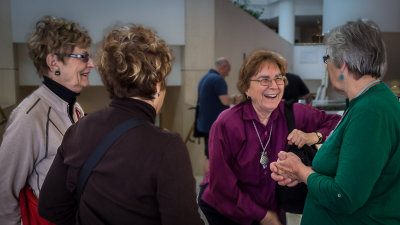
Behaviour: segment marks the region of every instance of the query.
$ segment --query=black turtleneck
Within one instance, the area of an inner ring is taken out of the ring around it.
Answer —
[[[59,97],[68,103],[69,106],[68,111],[69,114],[72,119],[73,117],[73,113],[74,105],[76,101],[77,95],[78,97],[80,93],[76,93],[68,89],[62,85],[49,78],[45,76],[44,75],[44,79],[43,83],[53,92]]]

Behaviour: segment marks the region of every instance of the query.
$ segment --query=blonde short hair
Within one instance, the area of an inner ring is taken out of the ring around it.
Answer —
[[[148,28],[138,25],[130,25],[117,28],[110,31],[105,37],[100,50],[96,58],[98,72],[100,73],[102,80],[108,91],[111,98],[120,97],[118,98],[129,97],[140,97],[147,100],[153,99],[156,92],[156,84],[161,82],[161,89],[165,89],[166,84],[166,76],[170,73],[172,64],[172,57],[168,46],[165,41],[158,37],[155,32]]]

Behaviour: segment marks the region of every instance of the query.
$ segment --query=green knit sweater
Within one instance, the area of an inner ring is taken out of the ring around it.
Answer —
[[[398,99],[383,82],[372,87],[360,96],[347,103],[346,108],[347,112],[342,121],[319,150],[313,162],[313,168],[316,172],[308,176],[308,193],[301,225],[322,225],[341,224],[346,225],[371,224],[382,224],[387,225],[400,224],[400,104]]]

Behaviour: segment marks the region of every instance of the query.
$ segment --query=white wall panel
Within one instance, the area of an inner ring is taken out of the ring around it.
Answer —
[[[348,20],[356,20],[360,18],[366,18],[372,20],[378,24],[380,28],[383,32],[400,32],[400,0],[329,0],[324,0],[323,5],[323,33],[326,33],[333,28],[337,26],[345,24]]]
[[[323,63],[322,57],[326,51],[326,46],[322,45],[311,45],[309,46],[294,46],[293,69],[293,71],[288,71],[299,75],[304,79],[322,79],[326,71],[326,64]]]
[[[11,14],[13,42],[21,43],[26,41],[29,33],[33,31],[36,21],[46,15],[53,15],[65,18],[77,22],[88,30],[95,43],[101,40],[106,29],[117,24],[136,23],[151,27],[157,31],[160,36],[170,45],[185,45],[185,0],[117,0],[113,1],[105,0],[37,0],[33,1],[29,0],[11,0]]]

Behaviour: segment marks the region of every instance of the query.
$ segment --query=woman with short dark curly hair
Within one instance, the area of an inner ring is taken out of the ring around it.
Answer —
[[[102,78],[104,85],[106,86],[111,98],[140,97],[149,100],[154,99],[155,89],[155,85],[159,83],[161,89],[165,89],[166,76],[168,75],[171,69],[172,59],[169,48],[163,40],[153,35],[148,28],[137,26],[127,26],[111,31],[105,38],[102,47],[97,56],[97,60],[98,64],[97,68]],[[125,40],[123,44],[120,43],[121,39]]]
[[[135,25],[129,25],[112,30],[105,37],[97,57],[98,70],[113,101],[108,107],[89,115],[72,127],[65,136],[42,190],[42,194],[39,204],[40,215],[57,224],[75,224],[78,220],[80,224],[136,224],[193,225],[202,224],[195,198],[195,185],[187,149],[179,135],[154,126],[155,118],[163,103],[166,91],[165,80],[171,69],[172,59],[168,45],[148,28]],[[109,135],[132,119],[144,123],[139,126],[129,129],[115,140],[114,144],[110,146],[104,156],[92,171],[85,186],[80,186],[82,178],[80,170],[85,170],[89,156],[103,145],[99,144],[108,139]],[[80,201],[76,203],[76,197],[80,194]]]
[[[76,101],[77,97],[83,88],[89,85],[89,74],[94,65],[90,55],[90,49],[92,41],[87,31],[76,23],[47,15],[36,23],[36,28],[28,40],[29,55],[35,66],[38,74],[43,80],[43,84],[19,104],[12,113],[5,132],[0,150],[0,179],[2,183],[0,187],[0,225],[11,225],[20,224],[22,218],[24,224],[49,224],[39,217],[35,206],[41,190],[42,184],[55,156],[57,150],[68,127],[77,121],[85,113]]]

